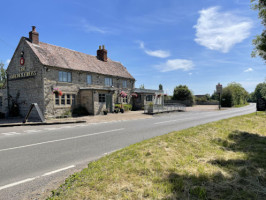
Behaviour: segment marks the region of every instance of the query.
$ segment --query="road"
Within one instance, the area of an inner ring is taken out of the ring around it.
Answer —
[[[210,122],[245,114],[255,112],[255,103],[248,106],[219,111],[178,112],[156,115],[153,118],[127,121],[122,121],[106,123],[90,124],[52,125],[54,126],[29,126],[0,128],[0,199],[28,199],[30,194],[39,195],[49,190],[49,188],[54,187],[52,183],[58,184],[58,180],[62,181],[62,177],[64,178],[74,171],[83,167],[90,161],[94,160],[107,154],[127,146],[141,141],[150,138],[168,133],[172,131],[179,130]]]

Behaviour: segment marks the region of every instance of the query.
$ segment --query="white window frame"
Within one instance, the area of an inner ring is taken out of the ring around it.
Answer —
[[[122,98],[123,103],[128,103],[128,97],[127,96],[125,97]]]
[[[58,94],[54,94],[54,105],[57,107],[70,107],[74,105],[75,105],[76,95],[77,94],[69,93],[65,93],[61,96]],[[70,104],[68,104],[68,99],[69,101],[70,99]],[[71,98],[69,99],[67,97],[69,95],[70,95],[69,97]],[[62,101],[64,98],[64,103],[62,103]],[[55,102],[59,101],[58,102],[58,103]]]
[[[58,77],[59,82],[72,82],[72,73],[71,72],[59,71],[58,76],[59,74],[59,79]]]
[[[127,88],[127,80],[123,80],[122,84],[123,88]]]
[[[147,95],[146,97],[146,101],[153,101],[153,95]],[[151,98],[151,99],[150,100],[150,98]]]
[[[87,75],[87,84],[91,85],[92,83],[92,75]]]
[[[107,86],[111,87],[113,84],[112,78],[108,77],[106,77],[105,80],[105,86]]]

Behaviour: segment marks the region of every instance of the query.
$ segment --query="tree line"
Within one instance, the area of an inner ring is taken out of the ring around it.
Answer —
[[[225,87],[223,88],[222,93],[220,98],[222,107],[231,107],[245,105],[249,102],[255,102],[260,98],[264,98],[266,101],[266,78],[263,83],[259,83],[256,87],[254,92],[248,93],[244,87],[239,83],[234,82],[230,83]],[[181,102],[186,102],[190,106],[198,102],[210,102],[219,101],[219,96],[218,94],[215,90],[212,95],[208,94],[202,95],[199,96],[201,97],[194,96],[192,91],[185,85],[180,85],[175,87],[173,92],[173,96],[169,96],[165,98],[168,100],[175,100]]]

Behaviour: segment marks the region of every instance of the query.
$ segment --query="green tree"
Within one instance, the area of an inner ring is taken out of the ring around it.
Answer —
[[[222,102],[222,106],[226,107],[230,107],[238,105],[242,105],[246,103],[249,97],[249,93],[241,86],[241,84],[233,82],[233,83],[228,84],[223,90],[221,100],[222,98],[221,104]]]
[[[246,101],[251,102],[256,102],[255,92],[251,92],[249,95],[248,100]]]
[[[262,98],[266,99],[266,81],[262,83],[260,83],[258,84],[255,89],[254,93],[255,101],[257,101],[257,99]]]
[[[4,65],[1,61],[0,63],[0,88],[3,86],[6,80],[6,71],[4,67]]]
[[[215,90],[211,96],[212,101],[213,100],[217,100],[218,102],[219,98],[219,95],[216,90]]]
[[[227,87],[225,87],[222,92],[221,99],[221,106],[224,107],[232,107],[234,105],[233,102],[233,95],[231,89]]]
[[[187,101],[189,106],[193,105],[194,101],[194,97],[192,93],[186,85],[180,85],[176,87],[175,87],[173,95],[173,100],[186,101]]]
[[[258,55],[264,59],[265,61],[266,59],[266,30],[263,30],[261,34],[262,35],[257,35],[255,39],[253,41],[253,45],[255,46],[253,51],[252,54],[253,57],[257,55]],[[264,27],[266,27],[266,1],[264,0],[251,0],[252,6],[252,7],[254,10],[258,10],[259,14],[258,12],[259,18],[263,21],[261,22]]]
[[[145,89],[144,84],[142,84],[138,87],[141,89]]]
[[[159,84],[159,90],[163,90],[163,88],[162,84]]]

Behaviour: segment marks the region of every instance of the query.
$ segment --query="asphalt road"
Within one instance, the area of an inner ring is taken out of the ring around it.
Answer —
[[[218,111],[179,112],[156,115],[150,119],[145,119],[93,124],[76,124],[45,126],[36,126],[14,127],[0,128],[0,199],[18,199],[29,198],[26,194],[32,193],[36,196],[43,192],[45,188],[54,187],[50,184],[57,179],[64,178],[75,170],[84,167],[85,163],[103,156],[109,153],[127,146],[141,141],[150,138],[168,133],[172,131],[179,130],[210,122],[245,114],[255,112],[255,103],[245,107]],[[39,199],[35,196],[34,199]]]

